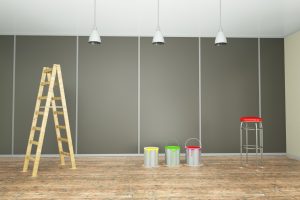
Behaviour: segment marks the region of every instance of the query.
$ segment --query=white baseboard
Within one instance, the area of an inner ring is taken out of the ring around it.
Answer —
[[[300,160],[300,156],[294,155],[287,153],[287,157],[291,159],[298,160]]]
[[[74,156],[79,157],[139,157],[144,155],[142,154],[77,154]],[[234,156],[240,156],[240,153],[203,153],[202,156],[208,157],[213,156],[217,157]],[[286,156],[286,155],[290,158],[300,160],[300,157],[292,156],[290,156],[285,153],[264,153],[264,156]],[[13,155],[0,155],[0,157],[23,157],[26,155],[22,154],[17,154]],[[42,157],[58,157],[58,154],[42,154]],[[163,153],[158,154],[161,156],[162,156],[166,155]],[[255,153],[249,153],[249,155],[255,155]],[[181,156],[183,156],[186,154],[182,153],[181,152]]]

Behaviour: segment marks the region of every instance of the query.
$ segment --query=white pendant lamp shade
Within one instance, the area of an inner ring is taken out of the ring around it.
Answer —
[[[221,11],[222,7],[221,9],[221,0],[220,0],[219,17],[220,22],[219,26],[219,30],[216,36],[215,41],[215,45],[218,46],[222,46],[227,44],[227,40],[225,35],[222,29],[222,18],[220,17],[222,17],[221,13],[222,15]]]
[[[157,28],[154,36],[152,42],[152,44],[157,45],[164,45],[165,43],[164,38],[160,29],[159,22],[159,0],[158,0],[157,5]]]
[[[165,43],[164,38],[159,28],[156,30],[156,31],[152,41],[152,44],[159,45],[163,45]]]
[[[226,45],[227,44],[227,40],[225,35],[224,34],[222,29],[220,28],[219,32],[218,32],[216,37],[215,40],[215,45],[218,46]]]
[[[98,29],[94,29],[91,34],[89,38],[89,39],[88,43],[93,45],[97,45],[101,44],[101,39],[99,34],[97,30]]]
[[[96,22],[96,0],[94,0],[94,27],[92,32],[89,38],[89,39],[88,43],[92,45],[100,45],[101,43],[101,39],[97,29]]]

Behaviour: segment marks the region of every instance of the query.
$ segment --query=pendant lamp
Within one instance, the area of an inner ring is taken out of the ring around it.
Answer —
[[[152,41],[152,44],[157,45],[164,45],[165,43],[164,38],[161,32],[159,24],[159,0],[158,0],[157,7],[157,28]]]
[[[89,35],[89,39],[88,43],[92,45],[100,45],[101,43],[101,39],[97,29],[96,20],[96,0],[94,0],[94,24],[92,32],[90,36]]]
[[[215,45],[218,46],[222,46],[227,44],[227,40],[222,29],[222,22],[221,18],[222,20],[221,16],[222,17],[221,13],[222,15],[221,11],[222,7],[221,9],[221,0],[219,1],[220,3],[219,14],[220,14],[219,18],[220,22],[219,26],[219,30],[216,36],[215,41]]]

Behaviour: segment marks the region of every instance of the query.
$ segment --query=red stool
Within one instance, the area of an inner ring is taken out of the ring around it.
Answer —
[[[260,164],[262,167],[263,163],[263,128],[262,123],[263,119],[259,117],[251,116],[248,117],[241,117],[240,120],[240,152],[241,166],[243,166],[243,161],[244,151],[245,149],[246,159],[246,164],[248,164],[248,151],[251,150],[255,150],[256,160],[256,164],[257,168],[259,164],[258,154],[258,150],[260,154]],[[249,145],[248,142],[248,134],[250,133],[255,133],[255,137],[256,143],[253,145]],[[245,134],[245,144],[243,144],[243,134]]]

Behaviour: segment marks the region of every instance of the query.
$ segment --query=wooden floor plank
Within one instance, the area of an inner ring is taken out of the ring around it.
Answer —
[[[257,170],[253,161],[248,167],[240,168],[238,157],[203,157],[204,166],[200,167],[189,167],[185,165],[174,168],[169,168],[163,165],[163,157],[160,161],[160,167],[153,169],[148,169],[143,167],[143,157],[79,157],[76,159],[77,163],[77,170],[71,170],[69,165],[63,166],[59,166],[59,158],[42,158],[37,178],[32,178],[30,172],[26,173],[22,173],[23,158],[0,158],[0,199],[115,199],[196,199],[229,200],[239,199],[244,200],[252,199],[289,200],[300,199],[300,161],[291,160],[283,156],[265,156],[265,168]]]

